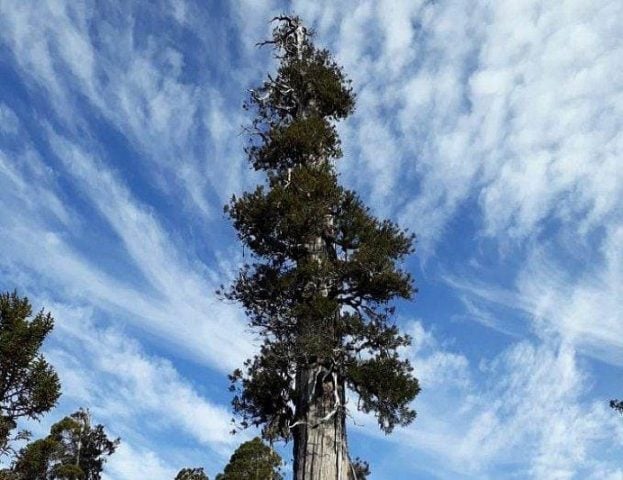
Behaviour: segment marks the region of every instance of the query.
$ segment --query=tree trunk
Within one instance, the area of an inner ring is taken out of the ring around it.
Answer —
[[[352,468],[349,461],[345,427],[344,396],[344,382],[328,369],[320,365],[300,367],[296,377],[297,397],[297,424],[294,428],[294,480],[353,480]]]
[[[293,432],[294,440],[294,480],[355,480],[349,460],[346,435],[345,414],[345,384],[343,379],[332,367],[332,361],[317,357],[314,361],[305,361],[298,364],[295,383],[296,413],[296,421]],[[339,310],[332,322],[301,325],[299,333],[302,337],[327,336],[332,342],[335,329],[334,321],[339,317]],[[321,238],[316,238],[307,245],[308,253],[316,262],[327,261],[327,247]],[[329,229],[333,224],[333,218],[328,214],[325,220]],[[325,297],[329,293],[325,284],[322,293]]]
[[[343,379],[331,369],[327,368],[322,359],[317,359],[316,364],[307,362],[297,365],[296,382],[296,414],[297,424],[294,431],[294,480],[354,480],[351,470],[346,439],[345,418],[345,385]],[[328,246],[318,237],[309,242],[307,248],[310,256],[319,263],[327,260]],[[294,32],[299,60],[302,60],[302,46],[306,33],[299,25]],[[313,98],[306,104],[299,105],[299,115],[305,117],[311,112],[317,109]],[[331,228],[333,224],[332,214],[325,216],[326,228]],[[328,162],[328,158],[318,158],[314,163],[320,167]],[[321,329],[327,328],[334,332],[334,325],[316,325]],[[327,295],[329,285],[324,285],[322,294]],[[301,331],[306,330],[303,325]]]

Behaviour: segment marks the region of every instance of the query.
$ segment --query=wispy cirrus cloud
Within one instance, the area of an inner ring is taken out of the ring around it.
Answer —
[[[122,270],[114,272],[88,260],[83,251],[73,245],[71,236],[64,228],[83,229],[88,221],[76,212],[65,208],[65,199],[59,198],[59,176],[43,164],[39,154],[28,145],[10,161],[6,155],[0,158],[2,168],[3,200],[5,205],[19,214],[3,217],[4,263],[12,266],[12,270],[26,269],[43,278],[50,288],[60,288],[81,302],[88,301],[102,308],[112,308],[127,321],[152,331],[171,344],[184,348],[189,358],[202,358],[218,369],[230,370],[249,354],[251,347],[239,313],[216,298],[215,290],[228,272],[211,271],[197,260],[186,256],[163,229],[153,212],[135,201],[122,182],[89,152],[50,131],[49,139],[54,151],[64,165],[67,179],[79,184],[78,191],[106,221],[101,234],[103,239],[112,232],[123,243],[121,252],[131,263],[125,263]],[[129,280],[127,268],[132,265],[141,275],[139,281]],[[222,329],[221,324],[227,324],[227,330]]]
[[[370,175],[357,175],[352,181],[369,184],[375,205],[387,204],[382,198],[396,185],[407,185],[415,190],[389,196],[393,210],[420,234],[423,242],[438,241],[445,225],[464,202],[474,202],[482,211],[481,235],[521,239],[537,234],[550,217],[586,233],[617,213],[621,190],[620,174],[615,167],[621,148],[620,100],[621,76],[620,38],[611,19],[623,16],[619,2],[604,2],[596,9],[591,2],[574,1],[546,4],[537,0],[518,4],[499,3],[488,5],[458,1],[438,5],[431,2],[398,2],[391,6],[363,1],[347,16],[344,7],[300,2],[300,9],[318,22],[323,38],[331,38],[359,93],[358,112],[346,128],[346,150],[352,155],[347,168],[357,162],[357,171],[369,169]]]
[[[88,308],[69,307],[47,301],[48,307],[60,319],[46,355],[55,366],[67,391],[62,402],[89,406],[97,416],[113,428],[116,434],[133,441],[139,440],[153,444],[163,435],[173,435],[179,438],[189,437],[204,447],[224,456],[237,440],[230,435],[231,417],[228,406],[219,404],[210,400],[176,370],[172,363],[167,359],[146,353],[138,342],[121,329],[101,326],[92,320],[93,312]],[[175,453],[175,442],[171,450]]]
[[[221,210],[223,201],[239,188],[244,175],[240,146],[225,140],[237,135],[243,122],[239,111],[230,111],[223,103],[223,92],[210,81],[222,77],[224,82],[240,82],[195,56],[191,60],[200,64],[189,67],[185,54],[175,43],[196,41],[207,51],[215,39],[203,32],[190,30],[191,24],[185,18],[183,3],[175,2],[172,6],[165,2],[145,8],[137,3],[111,4],[99,10],[91,2],[77,3],[55,2],[42,5],[43,10],[18,2],[6,1],[2,22],[4,44],[9,47],[20,70],[35,86],[46,90],[49,107],[60,124],[75,134],[93,127],[93,115],[102,117],[111,129],[121,133],[139,153],[132,160],[144,164],[143,174],[169,195],[179,186],[185,195],[187,206],[209,219]],[[157,29],[139,29],[136,24],[141,15],[158,22],[175,19],[170,34],[159,38]],[[192,8],[199,18],[193,18],[194,25],[202,20],[218,25],[206,12]],[[222,62],[232,57],[224,49],[209,60]],[[210,156],[222,157],[224,162],[209,162]],[[227,34],[226,29],[215,33]]]
[[[239,310],[216,301],[212,292],[240,263],[231,232],[218,213],[227,198],[257,180],[244,166],[239,128],[245,121],[238,107],[244,91],[270,69],[270,52],[253,47],[270,33],[269,18],[284,11],[295,11],[316,29],[319,41],[337,53],[358,94],[358,112],[340,128],[345,143],[341,175],[380,214],[393,217],[417,233],[423,268],[413,264],[422,294],[414,310],[406,306],[403,318],[423,318],[419,323],[403,322],[415,337],[411,357],[425,389],[416,403],[418,421],[394,437],[407,444],[415,465],[396,462],[394,478],[421,471],[438,478],[619,478],[621,474],[607,436],[623,444],[619,425],[606,409],[603,362],[620,367],[623,349],[616,333],[622,329],[621,204],[623,179],[617,166],[622,144],[622,41],[617,29],[623,18],[623,7],[617,1],[507,2],[359,2],[356,6],[326,2],[241,2],[228,6],[183,2],[51,2],[38,6],[6,0],[0,3],[0,45],[15,93],[0,86],[0,201],[7,215],[0,216],[0,281],[9,288],[17,285],[60,306],[59,327],[70,340],[55,351],[66,378],[68,398],[92,400],[109,388],[120,393],[101,403],[101,412],[114,428],[114,412],[137,396],[138,386],[169,399],[153,379],[162,378],[185,399],[184,413],[171,414],[155,398],[135,406],[136,426],[154,416],[210,449],[219,449],[218,430],[199,422],[195,431],[187,418],[213,415],[207,407],[221,405],[193,386],[204,379],[176,372],[176,362],[189,360],[221,375],[253,350]],[[140,474],[131,458],[138,455],[152,478],[169,478],[183,454],[159,458],[157,441],[132,435],[110,467],[112,478],[135,478]],[[116,377],[101,356],[84,351],[85,364],[103,378],[100,384],[75,360],[81,339],[93,324],[61,320],[88,305],[97,320],[96,338],[128,369]]]
[[[439,478],[517,478],[547,478],[568,479],[593,475],[598,471],[616,474],[618,465],[618,443],[623,437],[623,424],[608,410],[606,402],[593,399],[587,393],[590,376],[570,343],[518,341],[495,357],[475,365],[464,356],[439,345],[433,333],[425,328],[421,337],[430,345],[437,343],[438,349],[426,352],[417,343],[410,353],[416,373],[421,375],[423,391],[416,403],[418,418],[411,427],[399,430],[393,438],[398,447],[422,452],[414,460],[413,467]],[[421,323],[414,323],[411,331],[422,329]],[[368,426],[368,433],[375,432]]]

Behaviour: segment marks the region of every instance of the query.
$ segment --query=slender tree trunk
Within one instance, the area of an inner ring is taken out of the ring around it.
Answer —
[[[294,480],[349,480],[353,479],[348,453],[345,426],[344,400],[344,382],[328,369],[320,365],[313,365],[300,368],[296,377],[297,393],[297,417],[299,422],[294,431]]]

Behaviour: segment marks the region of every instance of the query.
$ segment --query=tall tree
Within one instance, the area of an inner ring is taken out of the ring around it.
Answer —
[[[89,411],[80,409],[76,412],[54,424],[51,428],[50,433],[47,437],[33,442],[20,451],[12,470],[18,480],[100,480],[104,465],[108,457],[113,454],[119,443],[119,439],[110,440],[104,430],[104,426],[100,424],[92,426]]]
[[[44,340],[53,327],[54,321],[50,313],[46,313],[42,310],[33,317],[31,306],[27,297],[19,297],[16,292],[10,293],[0,293],[0,453],[6,453],[10,447],[11,433],[16,427],[18,418],[38,419],[55,405],[60,394],[60,384],[57,374],[40,352]]]
[[[231,374],[234,410],[241,416],[242,426],[260,426],[265,439],[293,439],[295,480],[353,479],[357,476],[349,459],[345,429],[347,388],[354,392],[356,408],[375,415],[382,430],[388,433],[397,425],[408,425],[416,415],[409,405],[420,390],[408,361],[399,357],[398,349],[411,343],[409,337],[401,333],[392,320],[394,298],[410,299],[414,291],[411,276],[398,265],[413,249],[413,236],[390,221],[376,219],[355,193],[340,186],[333,161],[342,156],[335,123],[352,113],[355,99],[349,82],[328,51],[315,47],[312,36],[297,17],[277,17],[272,39],[262,44],[272,45],[279,63],[277,72],[252,91],[245,107],[255,113],[246,150],[251,166],[266,173],[267,183],[232,200],[226,208],[242,242],[253,252],[252,262],[245,264],[231,287],[223,291],[225,297],[243,304],[251,324],[264,340],[260,352]]]
[[[616,400],[616,399],[610,401],[610,407],[614,409],[616,411],[623,415],[623,400]]]
[[[282,480],[283,478],[279,470],[282,460],[279,455],[259,438],[255,438],[252,440],[241,444],[233,454],[223,473],[216,476],[216,480]]]

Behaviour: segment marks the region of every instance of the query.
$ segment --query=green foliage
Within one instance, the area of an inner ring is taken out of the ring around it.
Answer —
[[[104,464],[108,456],[112,455],[119,443],[119,439],[110,440],[106,434],[102,425],[91,426],[90,413],[82,409],[52,425],[49,436],[31,443],[21,450],[13,466],[12,471],[18,480],[100,480]]]
[[[275,78],[271,77],[258,88],[251,91],[251,96],[245,104],[246,109],[254,110],[257,115],[252,125],[250,140],[247,150],[251,164],[257,169],[280,169],[313,163],[319,158],[339,158],[341,154],[337,133],[331,121],[344,118],[353,111],[355,98],[352,89],[341,68],[332,58],[328,50],[319,50],[312,43],[304,28],[299,36],[300,44],[294,45],[291,27],[281,22],[274,31],[272,40],[264,43],[276,45],[277,56],[281,61]],[[299,23],[300,19],[292,19]]]
[[[32,442],[20,452],[18,459],[12,470],[14,475],[19,479],[46,480],[49,478],[50,466],[55,456],[58,449],[58,444],[54,439],[47,437],[46,438],[38,440]]]
[[[223,473],[216,476],[216,480],[282,480],[283,478],[279,470],[282,463],[281,457],[271,448],[262,442],[261,438],[255,438],[252,440],[241,444],[231,457],[229,463],[225,468]]]
[[[0,451],[5,452],[9,449],[10,432],[16,427],[16,420],[21,417],[37,419],[55,405],[60,393],[60,384],[57,374],[39,351],[45,338],[52,329],[54,321],[50,313],[40,312],[32,317],[32,308],[27,298],[19,296],[14,292],[0,294]],[[17,436],[23,438],[23,434]]]
[[[315,159],[326,157],[338,158],[342,155],[339,145],[339,141],[335,127],[322,118],[315,115],[307,118],[294,120],[285,125],[277,126],[265,134],[266,142],[262,144],[251,144],[246,150],[255,169],[272,168],[290,168],[301,165],[310,165]]]
[[[179,471],[174,480],[209,480],[209,477],[205,473],[203,468],[184,468]]]
[[[412,368],[406,360],[397,359],[397,353],[392,352],[391,356],[385,357],[380,355],[364,360],[359,359],[347,365],[347,377],[348,385],[359,395],[361,408],[364,412],[375,412],[382,430],[390,432],[396,424],[407,425],[415,418],[415,413],[408,407],[408,402],[418,394],[419,390],[418,384],[411,377]]]
[[[416,413],[408,406],[420,389],[408,360],[399,359],[398,349],[411,343],[409,337],[401,334],[392,321],[394,298],[410,299],[414,291],[411,275],[400,268],[401,261],[413,251],[414,236],[390,221],[377,219],[354,192],[341,187],[332,161],[342,156],[339,141],[333,121],[349,116],[354,107],[354,96],[349,82],[327,51],[317,49],[298,18],[284,18],[278,25],[269,44],[274,45],[280,64],[276,75],[252,91],[246,107],[257,114],[249,130],[251,140],[246,149],[251,166],[267,173],[267,183],[232,200],[225,208],[241,240],[253,254],[231,287],[220,291],[225,298],[242,303],[252,327],[264,338],[260,352],[231,375],[234,409],[240,416],[242,426],[259,425],[265,438],[290,439],[292,424],[296,422],[296,386],[293,382],[299,367],[319,364],[337,375],[340,385],[345,384],[359,396],[358,407],[377,416],[380,428],[386,432],[412,421]]]

